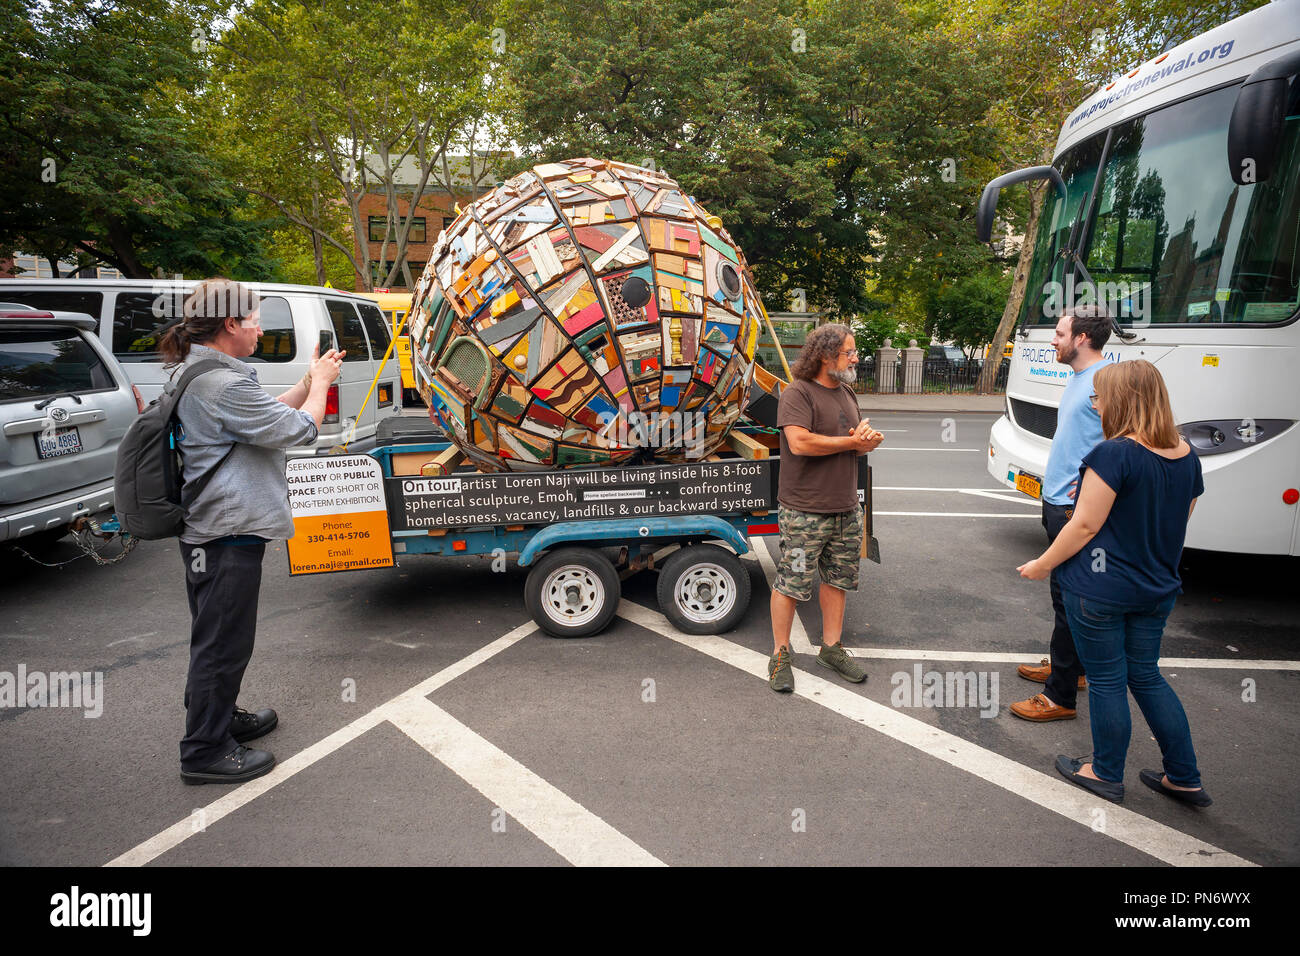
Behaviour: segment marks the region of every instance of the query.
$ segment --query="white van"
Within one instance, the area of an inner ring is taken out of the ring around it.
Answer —
[[[401,412],[401,384],[399,358],[391,354],[359,421],[357,415],[390,343],[390,331],[376,303],[351,292],[301,285],[246,282],[261,297],[260,322],[263,332],[256,354],[244,360],[256,365],[259,382],[274,396],[296,384],[308,369],[313,347],[320,343],[347,350],[340,377],[330,391],[326,416],[315,444],[288,450],[293,457],[321,453],[340,443],[351,421],[357,425],[349,450],[366,451],[375,446],[378,423]],[[86,313],[97,320],[99,337],[119,361],[147,404],[159,395],[170,377],[156,348],[162,333],[197,280],[12,279],[0,279],[0,300],[53,311]]]

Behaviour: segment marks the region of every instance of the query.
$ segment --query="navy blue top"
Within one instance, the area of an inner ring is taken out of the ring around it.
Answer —
[[[1090,467],[1117,495],[1103,527],[1078,553],[1059,567],[1060,588],[1100,601],[1123,605],[1156,603],[1182,591],[1178,565],[1183,548],[1190,504],[1204,492],[1201,463],[1193,450],[1180,459],[1166,459],[1127,437],[1103,441],[1083,458],[1079,473],[1081,491],[1084,474]]]

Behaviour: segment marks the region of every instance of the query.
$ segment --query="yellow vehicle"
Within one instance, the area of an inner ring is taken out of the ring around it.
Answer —
[[[400,336],[396,335],[397,327],[410,308],[412,297],[411,293],[397,292],[390,292],[385,289],[373,291],[357,293],[374,301],[389,321],[390,331],[395,337],[395,350],[399,360],[404,398],[404,405],[409,406],[416,402],[423,404],[419,396],[413,374],[411,343],[409,335],[409,328],[404,326]]]

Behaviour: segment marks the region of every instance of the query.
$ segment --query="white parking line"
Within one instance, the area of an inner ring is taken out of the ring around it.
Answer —
[[[143,866],[200,832],[199,823],[206,827],[225,817],[321,759],[334,752],[380,723],[384,718],[375,710],[361,717],[303,751],[279,763],[270,773],[231,790],[201,809],[199,819],[189,816],[105,864],[105,866]]]
[[[928,660],[953,662],[1037,664],[1042,660],[1043,654],[1005,653],[1001,652],[925,650],[902,648],[881,648],[861,647],[845,644],[855,657],[895,660]],[[1253,670],[1300,670],[1300,661],[1274,660],[1161,658],[1156,666],[1165,669],[1230,669]]]
[[[1099,805],[1097,798],[1076,787],[878,703],[799,668],[795,694],[1078,823],[1091,828],[1097,820],[1093,810],[1104,809],[1105,835],[1169,864],[1181,866],[1255,866],[1252,862],[1114,804]],[[688,636],[675,631],[662,614],[623,600],[618,612],[623,618],[766,681],[766,656],[717,636]]]
[[[536,625],[529,622],[436,673],[391,701],[379,706],[303,751],[281,762],[269,773],[226,792],[201,810],[203,826],[211,825],[339,749],[385,720],[384,707],[412,695],[422,697],[499,653],[536,630]],[[143,866],[200,832],[193,817],[186,817],[170,827],[108,862],[105,866]]]
[[[790,636],[790,645],[793,652],[807,654],[816,654],[818,649],[813,646],[803,625],[796,605],[795,613],[793,618]],[[768,583],[769,589],[773,586],[776,576],[776,568],[771,554],[761,538],[758,539],[751,537],[749,543],[758,559]]]
[[[1032,499],[1028,499],[1022,496],[1017,496],[1011,492],[1001,493],[997,492],[971,489],[961,493],[1019,505],[1031,506],[1037,510],[1041,508],[1038,502]]]
[[[958,492],[969,493],[989,491],[991,489],[977,488],[954,487],[911,486],[873,486],[873,491],[902,491],[925,492]]]
[[[575,866],[661,866],[666,865],[630,839],[424,697],[407,696],[383,707],[386,716],[400,729],[488,799]]]
[[[915,511],[878,511],[873,509],[872,516],[923,516],[988,518],[1021,518],[1042,519],[1038,512],[1031,513],[986,513],[964,512],[937,512]]]

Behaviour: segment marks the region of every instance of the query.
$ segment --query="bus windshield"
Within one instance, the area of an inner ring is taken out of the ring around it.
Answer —
[[[1059,313],[1055,305],[1059,298],[1067,267],[1059,255],[1067,243],[1081,204],[1093,188],[1106,134],[1100,133],[1070,148],[1054,164],[1061,173],[1066,185],[1066,194],[1063,198],[1056,189],[1047,188],[1038,224],[1038,230],[1022,312],[1022,320],[1031,324],[1055,324]]]
[[[1100,194],[1088,226],[1083,256],[1102,301],[1110,304],[1121,324],[1276,324],[1291,320],[1300,304],[1300,116],[1293,104],[1285,123],[1276,169],[1267,182],[1236,186],[1227,169],[1227,128],[1239,86],[1233,85],[1164,107],[1115,127],[1102,166]],[[1027,295],[1024,320],[1030,324],[1054,324],[1058,314],[1041,288],[1055,277],[1044,274],[1052,264],[1061,273],[1055,236],[1041,228],[1030,277],[1037,301]]]

